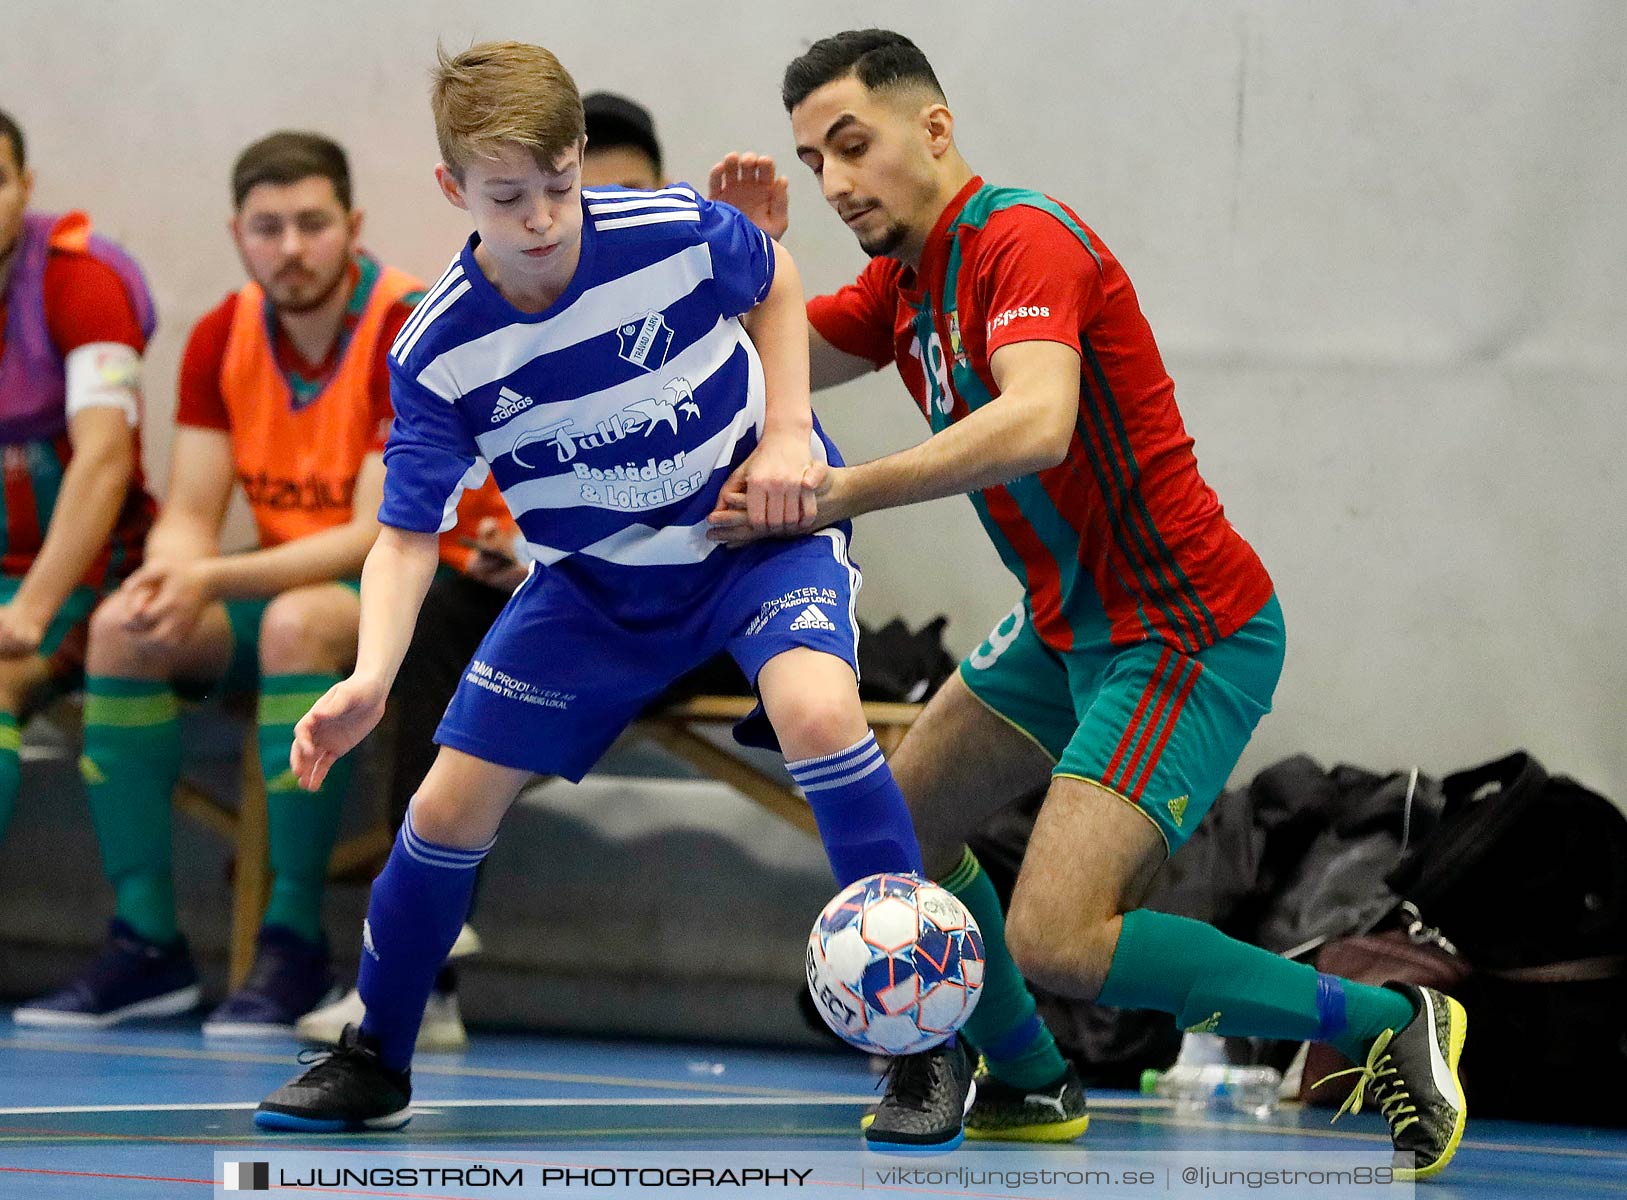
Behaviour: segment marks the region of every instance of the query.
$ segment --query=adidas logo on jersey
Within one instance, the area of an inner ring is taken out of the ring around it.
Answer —
[[[494,409],[491,421],[495,424],[505,420],[531,406],[534,402],[532,398],[521,395],[506,387],[501,387],[498,396],[498,402]]]
[[[790,627],[791,631],[798,631],[806,629],[818,629],[830,631],[834,631],[836,627],[815,605],[809,605],[804,610],[792,623]]]

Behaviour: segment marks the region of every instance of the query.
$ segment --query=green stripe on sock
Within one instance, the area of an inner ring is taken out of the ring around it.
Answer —
[[[981,873],[981,867],[970,847],[965,847],[962,858],[953,871],[939,881],[939,885],[958,897],[961,891],[970,885]]]
[[[87,694],[84,713],[84,723],[131,728],[160,725],[177,719],[179,715],[179,701],[167,685],[162,685],[162,692],[141,696]]]
[[[177,937],[171,858],[171,797],[179,775],[182,752],[177,698],[166,682],[93,676],[87,679],[82,768],[105,872],[114,889],[117,915],[143,936],[162,943]]]
[[[260,689],[258,740],[262,771],[266,780],[271,864],[274,884],[263,924],[283,926],[314,942],[322,937],[321,911],[327,868],[338,834],[342,805],[354,764],[354,752],[333,764],[321,788],[313,794],[300,789],[289,764],[295,724],[327,689],[339,681],[337,675],[299,674],[264,677]]]
[[[317,700],[338,680],[338,676],[309,674],[266,676],[262,681],[258,703],[257,718],[261,726],[286,724],[291,726],[297,723]]]
[[[988,1047],[999,1044],[1035,1016],[1035,1001],[1008,950],[1004,934],[1004,917],[998,894],[969,847],[958,866],[939,884],[958,898],[975,919],[983,939],[985,954],[984,980],[976,1008],[961,1031],[967,1040],[985,1055],[990,1073],[1001,1081],[1020,1088],[1037,1088],[1054,1081],[1066,1068],[1053,1037],[1042,1021],[1036,1023],[1036,1033],[1021,1047],[1007,1047],[1004,1056],[997,1058],[988,1053]]]
[[[21,735],[15,714],[0,712],[0,839],[3,839],[14,809],[20,786],[20,761],[19,754]]]

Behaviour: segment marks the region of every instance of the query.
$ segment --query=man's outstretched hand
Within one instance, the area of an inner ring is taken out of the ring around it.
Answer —
[[[788,227],[788,178],[776,174],[774,159],[770,156],[737,152],[726,155],[710,172],[708,199],[722,201],[736,207],[773,239],[782,239]]]
[[[753,518],[747,491],[739,470],[725,483],[713,512],[708,517],[708,540],[736,547],[766,538],[799,536],[852,517],[844,508],[845,495],[841,486],[846,479],[845,468],[834,468],[822,463],[813,463],[806,468],[801,481],[803,497],[803,520],[774,527],[765,520]]]

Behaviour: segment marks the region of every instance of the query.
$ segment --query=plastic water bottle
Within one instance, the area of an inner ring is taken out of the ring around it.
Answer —
[[[1270,1117],[1277,1111],[1281,1078],[1279,1071],[1267,1066],[1240,1066],[1223,1063],[1177,1064],[1165,1071],[1146,1070],[1141,1077],[1141,1093],[1173,1101],[1178,1114],[1194,1115],[1216,1109],[1246,1114],[1262,1120]]]

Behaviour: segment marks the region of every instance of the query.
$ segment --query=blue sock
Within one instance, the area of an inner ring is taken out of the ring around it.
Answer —
[[[473,851],[437,845],[416,836],[410,807],[385,867],[373,884],[364,933],[358,985],[366,1010],[361,1031],[378,1039],[382,1061],[396,1071],[409,1067],[427,999],[469,910],[477,868],[496,840]]]
[[[786,763],[790,774],[808,798],[833,872],[842,887],[869,875],[885,872],[923,874],[922,856],[904,800],[872,732],[861,741],[839,753]]]

